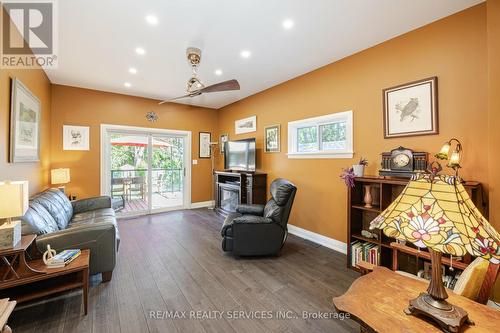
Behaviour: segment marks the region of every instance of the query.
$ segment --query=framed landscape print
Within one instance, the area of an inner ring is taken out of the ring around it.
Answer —
[[[224,143],[228,141],[228,136],[227,132],[226,134],[221,134],[220,137],[220,154],[224,154],[225,145],[226,144]]]
[[[266,153],[279,152],[280,152],[280,126],[279,124],[277,125],[267,126],[264,133],[265,137],[265,145],[264,150]]]
[[[90,128],[85,126],[79,126],[63,125],[63,150],[74,150],[89,151],[90,136],[89,138],[90,132]]]
[[[438,134],[438,111],[437,88],[437,77],[433,77],[405,84],[383,90],[384,118],[384,137],[387,138],[407,136],[425,135]]]
[[[211,133],[205,132],[200,132],[199,135],[199,158],[210,158],[211,156],[210,141],[211,143]]]
[[[256,120],[256,116],[253,116],[238,120],[235,121],[235,132],[236,134],[240,134],[254,132],[257,130]]]
[[[27,87],[20,81],[16,77],[11,80],[11,102],[10,125],[10,149],[9,160],[11,163],[24,162],[35,162],[40,160],[40,143],[41,105],[39,99],[31,93]]]

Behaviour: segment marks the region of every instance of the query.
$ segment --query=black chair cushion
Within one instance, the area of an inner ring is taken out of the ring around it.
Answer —
[[[270,191],[273,198],[279,206],[281,206],[285,205],[290,197],[291,193],[295,190],[295,186],[291,183],[288,181],[284,179],[278,179],[272,182]]]
[[[274,201],[276,200],[269,200],[264,209],[264,213],[263,216],[267,218],[271,218],[272,220],[276,222],[280,221],[282,215],[283,209],[283,207],[281,207]]]

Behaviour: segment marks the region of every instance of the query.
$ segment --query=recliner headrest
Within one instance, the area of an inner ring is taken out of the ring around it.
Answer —
[[[270,190],[271,194],[273,198],[280,207],[286,204],[292,193],[296,190],[296,186],[292,183],[286,179],[278,178],[271,183]]]

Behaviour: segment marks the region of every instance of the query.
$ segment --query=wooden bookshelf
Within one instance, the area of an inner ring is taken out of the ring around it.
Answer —
[[[347,237],[348,241],[347,252],[347,268],[359,271],[357,267],[353,266],[351,262],[351,244],[355,241],[370,243],[378,245],[380,256],[380,265],[395,270],[401,270],[416,274],[423,261],[430,261],[428,252],[424,249],[419,250],[410,245],[403,245],[395,243],[395,239],[388,237],[379,230],[369,230],[369,223],[381,212],[389,206],[402,191],[407,184],[409,180],[401,178],[373,176],[355,177],[355,184],[354,188],[348,189],[348,220]],[[464,185],[471,198],[483,215],[487,216],[486,205],[484,201],[481,184],[478,182],[466,182]],[[364,197],[365,185],[370,185],[373,199],[372,208],[365,207],[363,199]],[[453,261],[453,267],[462,270],[470,263],[471,257],[463,257],[462,261]],[[376,235],[377,238],[367,238],[361,234],[361,230],[366,230]],[[450,260],[448,256],[443,256],[442,261],[443,265],[450,266]]]

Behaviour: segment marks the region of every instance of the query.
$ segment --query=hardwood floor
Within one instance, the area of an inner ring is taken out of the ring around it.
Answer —
[[[117,264],[110,283],[100,283],[100,276],[93,277],[89,298],[89,312],[87,316],[83,315],[81,293],[76,293],[16,310],[8,321],[15,333],[28,332],[205,332],[359,332],[359,326],[350,320],[303,318],[303,310],[311,316],[333,315],[332,297],[343,293],[359,274],[346,269],[344,255],[291,235],[279,256],[268,258],[235,258],[221,251],[219,230],[223,219],[207,209],[172,212],[119,221],[121,241]],[[187,318],[166,318],[167,310],[181,317],[184,310]],[[191,315],[203,317],[201,319],[190,319]],[[244,316],[253,316],[258,319],[251,320]],[[277,318],[278,314],[292,319]]]

